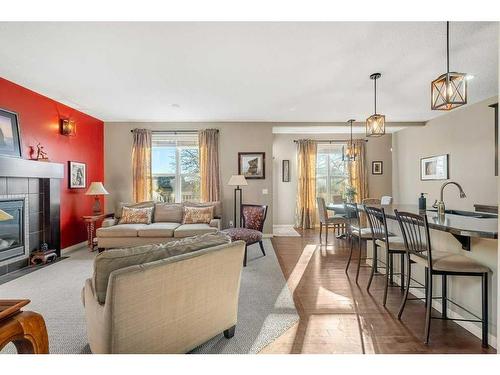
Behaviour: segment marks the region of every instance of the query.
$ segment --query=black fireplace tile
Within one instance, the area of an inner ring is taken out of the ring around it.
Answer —
[[[8,268],[7,265],[3,265],[1,266],[0,267],[0,276],[4,275],[8,272]]]
[[[15,262],[9,263],[7,266],[7,272],[10,273],[18,270],[28,266],[29,264],[29,259],[27,258]]]
[[[6,177],[0,177],[0,195],[6,195],[7,193],[7,181]]]
[[[29,217],[29,231],[30,233],[37,232],[43,230],[43,213],[39,212],[39,213],[30,214]]]
[[[33,214],[39,212],[43,212],[43,196],[39,194],[29,194],[28,197],[29,206],[30,210],[30,214]]]
[[[39,249],[40,244],[43,239],[42,232],[38,231],[40,232],[34,232],[29,234],[29,248],[30,252]]]
[[[29,189],[28,188],[28,178],[14,178],[8,177],[7,180],[7,194],[27,194]]]
[[[29,194],[36,194],[40,193],[40,188],[42,184],[40,184],[40,179],[36,178],[29,178],[28,189]]]

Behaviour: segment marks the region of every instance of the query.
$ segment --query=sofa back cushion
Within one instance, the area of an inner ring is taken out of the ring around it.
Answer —
[[[183,219],[183,205],[179,203],[156,203],[154,213],[154,222],[162,222],[181,223]]]
[[[213,213],[213,217],[216,218],[222,218],[222,205],[220,201],[215,201],[211,202],[205,202],[201,203],[197,202],[184,202],[184,206],[187,207],[206,207],[213,206],[214,208]]]
[[[122,214],[118,224],[151,224],[153,212],[153,207],[137,208],[123,207]]]
[[[154,201],[144,201],[146,202],[135,203],[119,202],[117,206],[115,211],[115,215],[114,215],[116,219],[120,219],[122,215],[123,209],[123,207],[136,208],[141,208],[154,207],[155,203]]]
[[[122,249],[113,249],[107,250],[97,255],[94,261],[94,266],[93,283],[95,294],[99,303],[105,303],[107,289],[110,275],[113,271],[136,265],[148,263],[178,255],[231,242],[230,237],[221,232],[216,233],[209,233],[163,244],[147,245]]]

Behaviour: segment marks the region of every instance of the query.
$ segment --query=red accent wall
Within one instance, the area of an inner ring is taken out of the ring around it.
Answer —
[[[87,187],[94,181],[104,181],[104,162],[103,121],[92,117],[51,99],[4,79],[0,77],[0,108],[18,113],[22,145],[23,158],[29,158],[29,146],[40,142],[48,154],[50,161],[63,163],[65,167],[65,177],[61,182],[61,247],[64,248],[86,240],[86,231],[81,216],[91,214],[93,201],[93,197],[84,195],[86,189],[68,189],[68,160],[87,163]],[[60,135],[59,130],[59,117],[70,117],[76,121],[76,136],[70,137]],[[101,205],[105,204],[101,197]]]

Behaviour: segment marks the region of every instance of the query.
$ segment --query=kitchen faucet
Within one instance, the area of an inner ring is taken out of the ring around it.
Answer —
[[[444,215],[445,213],[445,205],[443,196],[444,192],[444,189],[447,185],[452,184],[457,186],[459,190],[460,198],[466,198],[466,195],[461,186],[457,182],[451,181],[449,181],[442,184],[440,191],[440,200],[438,201],[436,200],[433,206],[433,207],[437,208],[438,215]]]

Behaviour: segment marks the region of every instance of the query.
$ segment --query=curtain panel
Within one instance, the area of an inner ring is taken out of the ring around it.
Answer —
[[[314,228],[316,219],[316,162],[317,146],[314,140],[297,140],[297,155],[298,177],[298,185],[295,223],[297,228],[305,229],[310,228]]]
[[[219,158],[219,131],[216,129],[203,129],[198,132],[199,148],[200,174],[200,197],[202,202],[207,202],[220,201],[220,181]]]
[[[152,135],[151,130],[145,129],[133,129],[133,136],[132,162],[133,170],[133,198],[135,202],[142,202],[152,200],[152,166],[151,162],[152,144]]]
[[[356,195],[354,201],[357,203],[361,203],[364,199],[368,197],[368,182],[365,156],[366,142],[363,140],[355,141],[357,152],[355,161],[349,163],[349,184],[356,189]]]

